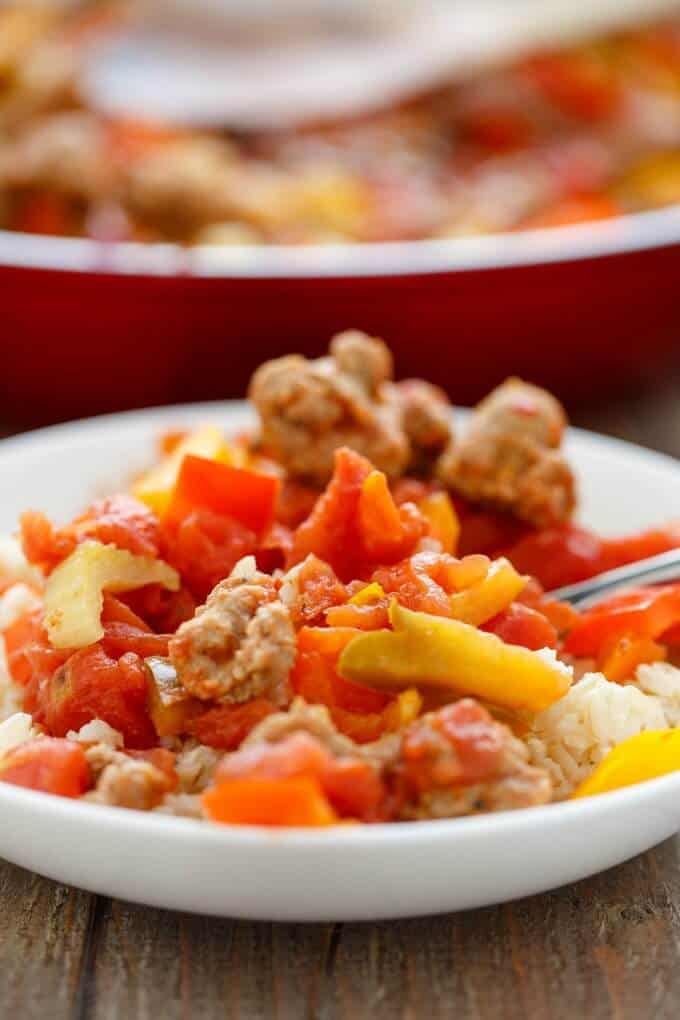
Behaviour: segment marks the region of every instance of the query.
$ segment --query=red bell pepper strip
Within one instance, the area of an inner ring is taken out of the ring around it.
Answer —
[[[614,597],[596,606],[582,615],[566,638],[565,649],[569,654],[588,657],[598,657],[607,643],[612,643],[625,636],[655,640],[680,622],[680,584],[674,584],[636,589]]]

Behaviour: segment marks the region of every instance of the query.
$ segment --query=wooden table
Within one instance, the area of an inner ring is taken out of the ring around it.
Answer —
[[[241,1018],[248,1020],[334,1020],[340,1018],[431,1020],[450,1016],[515,1020],[558,1018],[677,1020],[680,1015],[680,839],[673,839],[628,863],[591,880],[512,904],[443,917],[380,924],[274,925],[204,919],[125,904],[57,885],[13,866],[0,864],[0,1017],[15,1020],[129,1020]],[[602,406],[576,409],[575,423],[605,431],[680,456],[680,365],[657,388]]]

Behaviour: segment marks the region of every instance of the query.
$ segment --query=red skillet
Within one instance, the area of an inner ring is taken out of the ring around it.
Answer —
[[[602,394],[655,370],[675,347],[680,330],[680,207],[603,222],[541,231],[461,240],[318,248],[208,248],[184,250],[170,245],[104,245],[91,241],[0,233],[0,292],[2,299],[2,366],[0,372],[0,413],[5,421],[32,423],[150,404],[242,395],[252,369],[266,358],[292,351],[319,354],[334,331],[354,326],[382,336],[393,346],[400,376],[419,375],[443,384],[457,402],[470,402],[511,372],[544,384],[566,399]]]

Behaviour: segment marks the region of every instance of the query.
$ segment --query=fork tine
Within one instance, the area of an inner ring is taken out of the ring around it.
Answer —
[[[606,596],[624,588],[650,585],[667,582],[680,581],[680,548],[600,574],[585,581],[555,589],[547,593],[551,597],[571,604],[576,607],[586,608]]]

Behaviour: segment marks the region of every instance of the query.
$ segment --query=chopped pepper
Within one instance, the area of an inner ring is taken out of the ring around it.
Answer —
[[[481,698],[493,704],[536,712],[543,710],[566,693],[571,683],[571,672],[559,662],[518,646],[505,645],[500,638],[458,621],[404,609],[395,600],[390,607],[390,619],[394,629],[369,632],[357,637],[346,646],[339,659],[339,673],[345,677],[377,687],[402,688],[417,685],[446,688]]]
[[[492,562],[485,577],[470,587],[450,597],[451,613],[453,618],[475,626],[480,626],[507,608],[525,587],[527,579],[521,576],[506,559],[501,558]]]
[[[190,454],[183,457],[176,482],[163,519],[165,526],[176,524],[194,510],[208,510],[216,514],[232,518],[251,529],[258,535],[263,534],[273,523],[280,482],[275,476],[233,466]]]
[[[586,780],[580,784],[572,794],[573,799],[585,797],[608,792],[671,773],[680,769],[680,730],[663,730],[642,732],[622,742],[609,753]]]
[[[273,826],[313,827],[332,825],[337,822],[337,817],[330,806],[318,781],[314,778],[303,776],[285,779],[247,778],[227,781],[206,791],[201,798],[207,816],[214,821],[226,824]]]
[[[680,621],[680,584],[668,584],[632,590],[603,601],[581,615],[576,621],[565,642],[565,650],[574,656],[595,657],[600,655],[604,647],[624,637],[646,638],[654,641]]]
[[[94,541],[86,541],[80,545],[52,573],[47,582],[44,594],[45,624],[52,647],[59,649],[84,647],[100,640],[105,633],[101,620],[104,591],[115,592],[127,591],[150,584],[159,584],[175,592],[180,588],[180,579],[176,571],[163,561],[147,557],[135,556],[126,550]]]
[[[200,427],[183,438],[161,463],[137,480],[132,489],[133,495],[148,506],[161,516],[167,508],[185,456],[193,455],[212,460],[228,463],[230,459],[230,453],[221,430],[215,426],[210,424]]]

